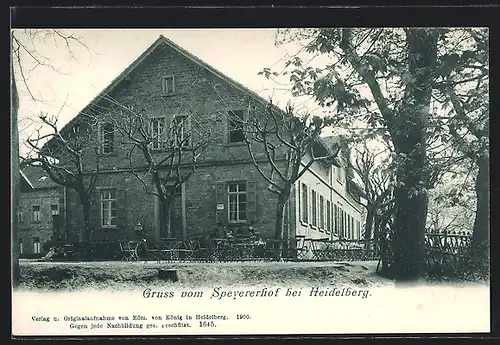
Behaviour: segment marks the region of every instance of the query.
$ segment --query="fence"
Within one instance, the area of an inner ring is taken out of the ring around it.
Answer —
[[[199,237],[184,240],[176,239],[164,239],[159,246],[150,246],[145,240],[139,241],[126,241],[86,244],[78,243],[60,243],[53,259],[62,258],[70,260],[112,260],[121,259],[128,260],[183,261],[197,261],[202,262],[221,261],[225,262],[232,261],[357,261],[380,260],[383,255],[387,253],[387,242],[378,242],[374,240],[363,240],[341,239],[337,240],[323,239],[310,239],[298,236],[294,241],[283,240],[261,239],[252,237],[218,238]],[[444,266],[457,263],[464,259],[467,254],[470,243],[470,235],[454,233],[427,233],[425,237],[426,259],[428,267]]]

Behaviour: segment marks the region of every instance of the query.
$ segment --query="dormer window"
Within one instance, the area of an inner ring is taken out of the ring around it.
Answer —
[[[175,93],[175,80],[174,76],[164,76],[162,80],[162,87],[163,95],[167,95],[167,96],[176,94]]]

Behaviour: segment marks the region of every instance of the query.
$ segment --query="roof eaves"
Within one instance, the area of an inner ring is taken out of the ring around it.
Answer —
[[[20,174],[21,176],[27,183],[33,190],[34,188],[34,187],[32,183],[26,175],[22,170],[20,170]]]

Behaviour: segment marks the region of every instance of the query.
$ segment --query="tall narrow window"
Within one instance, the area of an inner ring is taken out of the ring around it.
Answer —
[[[177,146],[188,147],[190,143],[189,120],[188,116],[175,116],[174,121],[174,130],[175,146]]]
[[[151,145],[152,149],[156,150],[161,149],[164,147],[165,137],[165,118],[163,117],[159,117],[151,119],[151,138],[152,142]]]
[[[304,184],[302,184],[302,220],[304,223],[308,223],[308,210],[309,206],[308,199],[308,187]]]
[[[319,226],[321,229],[325,229],[325,214],[324,201],[324,197],[320,195],[319,198],[319,216],[320,222]]]
[[[116,196],[116,192],[113,188],[109,190],[100,190],[101,210],[101,225],[104,227],[113,227],[117,225],[116,220],[117,215],[116,208],[117,210]]]
[[[335,234],[339,235],[339,210],[337,205],[334,205],[334,230]]]
[[[162,86],[162,90],[164,95],[174,95],[175,93],[175,80],[174,76],[165,76],[163,79]]]
[[[102,126],[102,152],[106,154],[106,153],[110,153],[113,152],[114,148],[114,128],[112,124],[108,123],[107,123]]]
[[[33,240],[33,253],[36,254],[40,254],[41,252],[40,238],[38,237],[34,237]]]
[[[237,223],[240,222],[245,222],[247,219],[247,199],[246,182],[238,182],[234,183],[228,183],[228,212],[229,212],[228,216],[229,222]]]
[[[40,207],[39,205],[36,205],[32,206],[32,222],[40,222],[41,220],[41,216]]]
[[[340,227],[339,231],[341,238],[345,238],[345,215],[344,211],[340,208],[339,210],[340,214]]]
[[[327,210],[326,214],[327,218],[327,228],[326,228],[328,232],[331,232],[331,221],[332,223],[331,214],[331,203],[328,199],[327,201],[327,205],[326,206]]]
[[[19,254],[22,255],[23,253],[23,242],[22,238],[20,238],[18,239],[19,249]]]
[[[229,143],[236,143],[243,142],[244,138],[243,125],[244,125],[243,118],[243,111],[229,111],[228,114],[228,137]]]
[[[311,195],[312,207],[312,224],[313,226],[317,226],[318,224],[317,218],[318,214],[317,201],[317,192],[313,190],[312,191]]]
[[[21,223],[23,222],[23,210],[22,206],[19,206],[18,209],[18,222]]]

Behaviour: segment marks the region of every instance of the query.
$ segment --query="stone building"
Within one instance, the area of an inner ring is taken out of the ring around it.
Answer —
[[[65,192],[63,187],[54,183],[44,171],[41,167],[33,166],[24,168],[21,172],[20,197],[19,208],[17,212],[19,224],[19,231],[17,241],[19,248],[20,257],[40,257],[48,251],[50,243],[54,236],[64,239],[65,201]]]
[[[238,122],[233,120],[235,115],[244,117],[249,108],[259,111],[268,102],[254,92],[221,73],[161,35],[151,46],[128,67],[86,107],[60,131],[76,135],[84,131],[95,131],[95,141],[88,144],[97,147],[102,156],[99,162],[99,176],[91,198],[91,220],[93,228],[92,241],[113,241],[118,239],[153,238],[160,226],[159,203],[156,196],[145,192],[144,184],[131,172],[131,163],[136,167],[141,164],[140,152],[131,153],[126,138],[105,119],[111,114],[118,116],[125,110],[145,113],[151,123],[150,131],[154,131],[180,119],[189,130],[200,124],[209,127],[215,138],[196,161],[196,171],[176,192],[172,230],[176,237],[189,237],[210,232],[221,227],[243,232],[251,225],[264,237],[272,237],[274,232],[276,197],[251,161]],[[286,209],[286,237],[294,237],[297,233],[312,238],[360,237],[361,206],[349,193],[351,181],[340,158],[334,165],[313,164],[295,185]],[[76,194],[68,189],[65,201],[67,205],[66,239],[82,240],[83,218]],[[95,171],[95,159],[88,154],[84,167],[90,172]],[[89,114],[98,119],[99,125],[91,127],[88,123]],[[327,139],[318,145],[327,152],[330,148]],[[158,145],[158,156],[163,153]],[[192,140],[197,140],[194,130]]]

